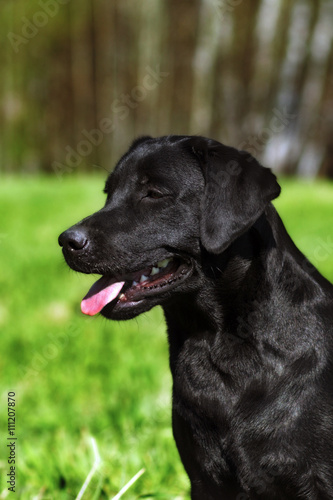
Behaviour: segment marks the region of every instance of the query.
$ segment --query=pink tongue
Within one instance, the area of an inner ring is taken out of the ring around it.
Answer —
[[[93,284],[88,293],[84,298],[81,303],[81,311],[85,314],[93,316],[101,311],[103,307],[117,297],[125,282],[118,282],[108,285],[111,279],[103,277]]]

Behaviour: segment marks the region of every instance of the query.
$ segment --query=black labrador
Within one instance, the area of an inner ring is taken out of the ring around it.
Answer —
[[[190,478],[192,499],[204,500],[287,499],[329,500],[333,495],[333,287],[309,262],[293,243],[271,202],[281,192],[275,176],[247,153],[203,137],[168,136],[159,138],[143,137],[135,141],[106,181],[107,200],[104,208],[62,233],[59,239],[67,264],[77,272],[102,274],[82,301],[82,312],[92,315],[99,312],[107,318],[118,320],[132,318],[158,304],[163,307],[168,329],[171,371],[173,378],[173,431],[182,461]]]

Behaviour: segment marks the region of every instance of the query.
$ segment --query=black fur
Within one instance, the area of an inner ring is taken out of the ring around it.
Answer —
[[[172,136],[157,138],[145,137],[135,141],[106,182],[107,201],[105,207],[61,235],[60,240],[66,260],[72,268],[85,273],[98,273],[118,279],[168,257],[177,256],[190,266],[187,277],[171,288],[148,295],[127,308],[119,308],[115,300],[101,311],[103,315],[112,319],[128,319],[160,303],[163,307],[168,328],[171,370],[173,378],[173,431],[180,455],[191,482],[192,499],[204,500],[287,499],[327,500],[333,498],[333,381],[332,370],[333,350],[333,287],[307,260],[292,242],[271,202],[280,192],[275,176],[248,154],[203,137]]]

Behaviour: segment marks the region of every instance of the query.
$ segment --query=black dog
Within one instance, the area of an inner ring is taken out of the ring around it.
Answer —
[[[203,137],[171,136],[159,138],[144,137],[135,141],[108,178],[105,188],[107,200],[104,208],[66,231],[59,238],[66,261],[74,270],[102,275],[82,302],[82,310],[87,314],[101,313],[107,318],[118,320],[132,318],[158,304],[162,304],[168,327],[170,362],[173,379],[173,431],[180,455],[191,482],[192,499],[205,500],[285,499],[333,500],[333,288],[306,259],[294,245],[270,201],[279,195],[280,188],[270,170],[261,166],[251,155]]]

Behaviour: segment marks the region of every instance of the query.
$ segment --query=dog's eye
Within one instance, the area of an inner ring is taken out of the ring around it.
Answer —
[[[159,199],[165,196],[164,194],[156,189],[154,189],[150,188],[147,193],[144,197],[144,198],[153,199]]]

